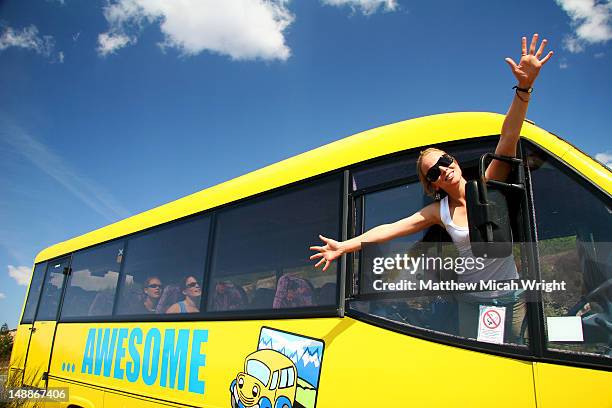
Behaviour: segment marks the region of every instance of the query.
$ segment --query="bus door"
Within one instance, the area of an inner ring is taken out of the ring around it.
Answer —
[[[41,388],[46,388],[50,358],[55,332],[59,307],[65,281],[70,269],[70,257],[67,257],[48,262],[47,269],[38,306],[33,324],[31,328],[30,340],[25,363],[23,385]]]
[[[44,277],[48,263],[44,262],[35,265],[33,272],[33,276],[30,284],[26,301],[21,321],[18,327],[11,355],[8,384],[12,387],[20,386],[23,379],[23,370],[31,332],[33,321],[36,311]]]

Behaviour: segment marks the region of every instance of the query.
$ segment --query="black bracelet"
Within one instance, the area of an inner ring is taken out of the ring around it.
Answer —
[[[518,86],[514,86],[513,89],[515,89],[515,93],[518,98],[523,102],[528,103],[529,101],[529,99],[525,99],[519,94],[519,90],[520,91],[527,93],[530,96],[533,89],[534,88],[523,89],[525,88],[519,88]]]
[[[521,88],[517,86],[513,86],[512,90],[513,89],[517,89],[515,90],[520,91],[530,94],[532,93],[533,89],[532,87],[526,88]]]

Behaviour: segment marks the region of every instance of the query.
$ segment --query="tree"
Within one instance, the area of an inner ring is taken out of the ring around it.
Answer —
[[[0,360],[2,360],[10,358],[11,351],[13,346],[13,338],[9,330],[7,323],[4,323],[0,328]]]

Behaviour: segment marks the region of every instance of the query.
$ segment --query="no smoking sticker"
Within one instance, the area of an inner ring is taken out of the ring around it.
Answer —
[[[477,340],[490,343],[502,344],[504,339],[504,324],[506,307],[501,307],[479,305],[479,319]]]

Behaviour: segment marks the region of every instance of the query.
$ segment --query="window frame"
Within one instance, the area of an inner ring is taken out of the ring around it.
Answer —
[[[123,237],[125,241],[124,246],[123,258],[121,263],[116,292],[114,299],[111,317],[117,321],[125,322],[138,321],[150,321],[143,318],[148,317],[159,317],[151,321],[173,321],[178,319],[171,318],[174,316],[193,315],[197,316],[201,313],[184,313],[162,314],[118,314],[117,312],[120,301],[120,293],[119,289],[125,277],[125,260],[128,259],[130,240],[165,230],[166,230],[201,219],[208,218],[208,235],[207,240],[211,238],[210,232],[212,228],[213,215],[209,213],[198,213],[190,216],[159,225],[147,230],[139,231],[133,234]],[[205,278],[206,271],[204,266],[207,262],[209,242],[207,241],[206,253],[204,258],[204,262],[200,266],[203,270],[203,275],[197,275],[202,277],[202,282]],[[124,320],[125,316],[129,320]],[[182,319],[177,320],[182,322]],[[160,319],[162,316],[165,318]]]
[[[65,288],[62,294],[61,303],[58,313],[58,322],[64,322],[69,321],[72,319],[79,319],[83,317],[89,318],[94,316],[63,316],[63,304],[71,282],[73,271],[73,264],[75,255],[88,251],[101,248],[105,246],[119,243],[123,243],[122,261],[121,262],[118,273],[118,280],[115,289],[113,299],[113,306],[118,293],[119,281],[124,262],[125,254],[126,241],[123,237],[111,240],[85,248],[80,249],[71,253],[70,254],[70,268],[64,284]],[[112,316],[112,308],[111,311],[111,315],[98,315],[97,317],[103,318]]]
[[[346,240],[346,215],[348,211],[347,201],[348,181],[348,171],[344,169],[339,169],[285,185],[209,209],[192,214],[119,237],[97,243],[53,259],[63,258],[77,252],[90,249],[120,240],[124,240],[124,251],[119,273],[117,289],[113,303],[113,311],[111,316],[90,316],[68,317],[61,318],[61,309],[64,296],[63,292],[60,301],[58,323],[86,323],[143,322],[223,321],[234,320],[272,320],[276,319],[340,317],[344,316],[344,281],[346,264],[339,263],[336,284],[336,296],[334,305],[278,309],[257,309],[230,311],[212,312],[206,311],[206,296],[202,296],[199,313],[170,314],[122,315],[116,314],[119,296],[119,288],[124,278],[125,261],[129,252],[129,240],[134,237],[177,225],[201,217],[210,217],[208,242],[206,258],[203,265],[204,271],[202,283],[202,290],[208,294],[208,286],[210,279],[210,267],[214,233],[216,226],[216,216],[222,211],[269,198],[289,192],[296,188],[304,188],[319,182],[337,178],[340,185],[338,192],[339,201],[338,216],[338,236]],[[305,247],[310,244],[304,243]]]
[[[612,358],[600,357],[588,354],[583,354],[549,349],[546,333],[543,304],[540,300],[539,302],[529,302],[533,307],[537,307],[537,316],[532,316],[534,325],[538,335],[538,348],[536,356],[541,361],[564,365],[601,369],[612,371]],[[548,156],[561,171],[571,179],[591,192],[599,199],[603,201],[607,198],[612,201],[612,196],[605,191],[595,183],[583,175],[576,169],[558,156],[534,141],[528,140],[521,147],[521,155],[525,156],[525,150],[529,144]],[[530,206],[530,217],[533,228],[528,231],[532,234],[532,242],[539,243],[537,235],[537,224],[535,218],[535,205],[530,171],[526,171],[527,192]],[[536,249],[534,267],[537,275],[537,279],[541,279],[538,245],[534,245]]]
[[[383,294],[379,295],[373,294],[361,297],[351,292],[351,297],[346,299],[346,315],[382,328],[414,337],[447,345],[485,353],[524,360],[532,360],[538,347],[533,344],[539,344],[540,340],[533,333],[538,322],[531,317],[535,312],[533,302],[527,302],[526,318],[529,330],[529,339],[527,344],[522,346],[509,344],[498,345],[465,338],[455,335],[404,324],[363,312],[349,307],[349,301],[356,300],[386,299],[391,298]],[[358,168],[362,168],[366,165],[377,166],[406,155],[412,155],[429,147],[437,147],[445,150],[497,140],[500,136],[496,135],[488,135],[467,139],[457,140],[439,144],[422,146],[389,155],[366,162],[357,164],[350,167],[351,173]],[[356,200],[361,200],[361,219],[359,223],[363,230],[365,223],[364,198],[366,194],[385,190],[407,184],[419,183],[418,173],[406,177],[356,190],[349,193],[352,213],[358,204]],[[520,211],[521,220],[518,226],[526,239],[530,239],[531,224],[530,211],[532,204],[529,194],[525,194]],[[533,254],[526,253],[526,266],[528,275],[532,276],[537,271],[533,268],[534,262]],[[353,270],[354,262],[348,262],[347,275],[352,277],[360,272]],[[519,147],[517,151],[517,157],[523,158],[523,151],[519,140]],[[478,159],[467,161],[468,166],[476,165]],[[356,224],[349,224],[354,236],[358,235],[354,229]],[[361,271],[361,256],[357,267]],[[467,165],[463,160],[462,165]]]
[[[338,270],[336,280],[336,300],[334,305],[271,309],[254,309],[219,311],[207,311],[203,296],[200,310],[206,310],[199,313],[207,320],[255,320],[262,319],[261,313],[265,311],[265,319],[278,319],[306,317],[342,317],[344,313],[344,302],[341,297],[344,293],[345,270],[346,266],[343,259],[338,265]],[[347,196],[344,192],[348,189],[348,173],[345,169],[327,173],[298,183],[294,183],[250,198],[246,203],[247,205],[285,194],[295,188],[307,188],[313,180],[320,181],[326,181],[338,178],[340,182],[338,218],[339,230],[336,235],[343,240],[347,239],[345,222],[347,210]],[[208,256],[206,260],[206,271],[202,289],[208,297],[212,280],[211,272],[212,256]],[[227,206],[215,213],[215,222],[211,224],[211,233],[209,242],[214,246],[214,233],[217,226],[216,217],[223,212],[239,208],[242,202]],[[209,248],[211,255],[214,248]],[[310,244],[305,243],[305,247]]]
[[[44,283],[46,277],[46,273],[49,260],[48,261],[44,261],[34,264],[32,271],[32,276],[30,279],[30,283],[26,294],[24,303],[22,313],[21,319],[19,325],[28,324],[33,324],[35,320],[42,291]],[[42,279],[39,293],[34,306],[34,310],[32,319],[25,319],[25,313],[32,287],[31,287],[34,276],[35,268],[40,265],[41,265],[43,269],[42,275]]]
[[[45,272],[44,278],[42,283],[41,290],[32,324],[38,321],[53,321],[59,324],[66,288],[66,284],[71,273],[72,269],[72,253],[60,256],[44,261],[46,263]],[[59,294],[58,303],[56,311],[55,318],[51,320],[39,320],[38,315],[41,303],[42,295],[50,264],[63,260],[67,260],[67,266],[68,270],[63,279],[62,287]]]

